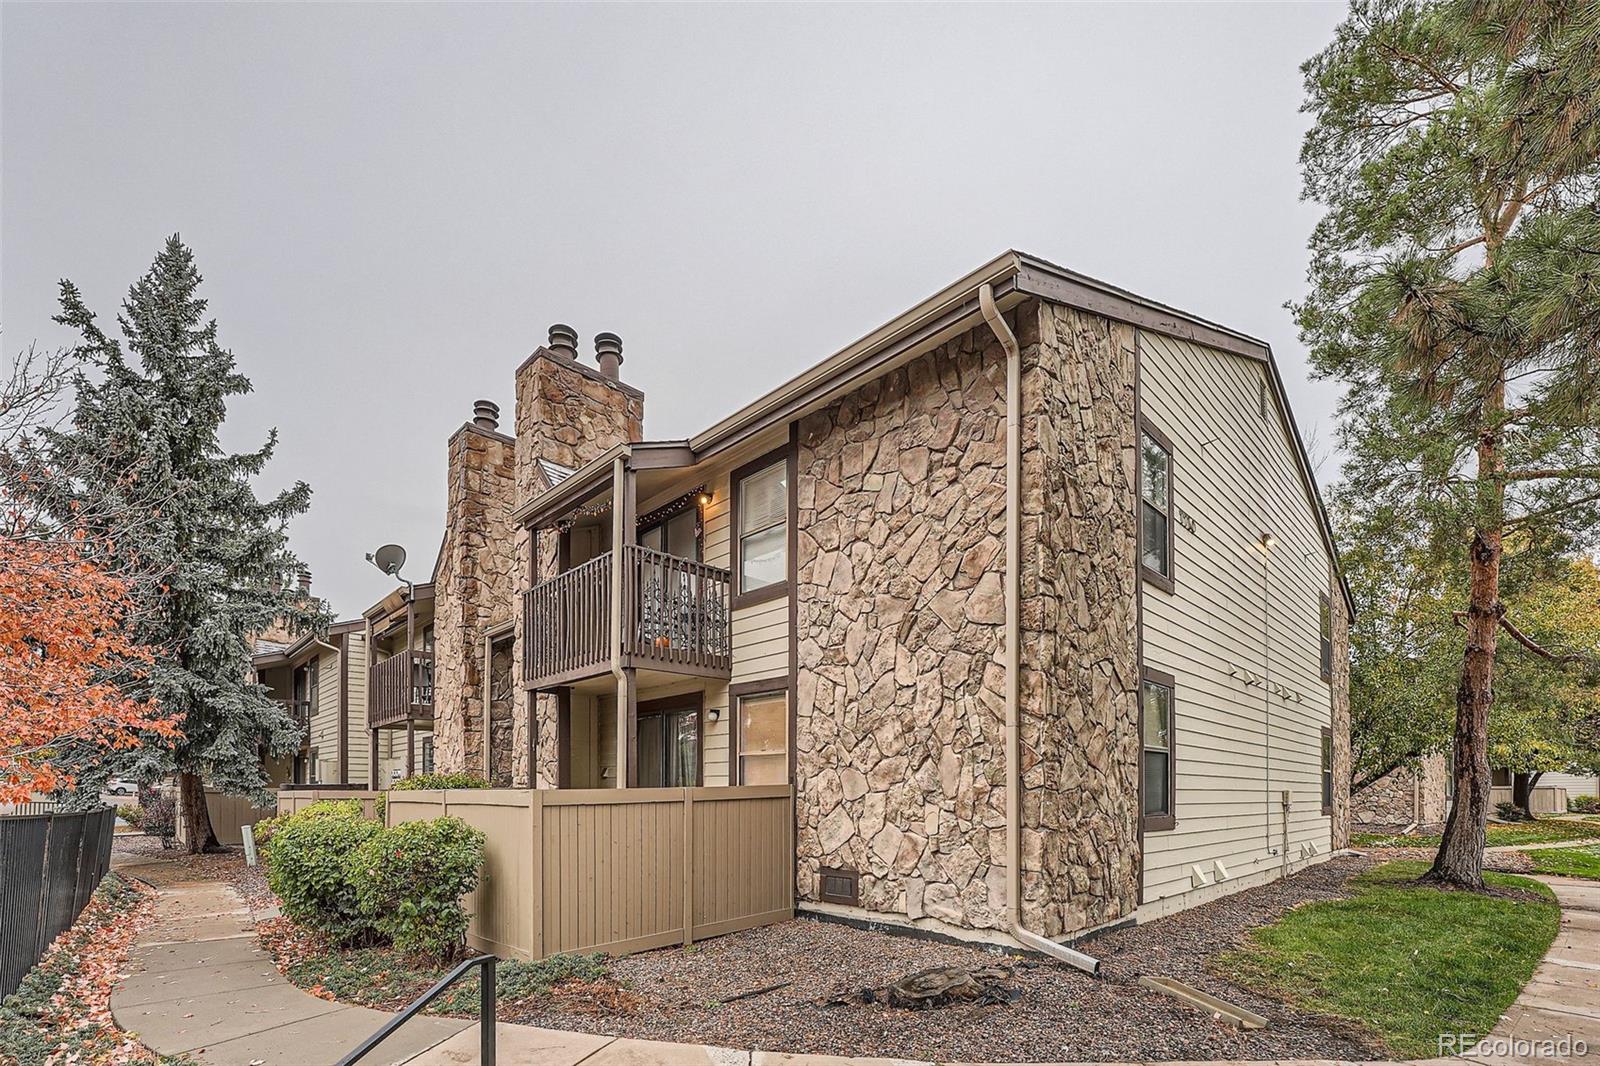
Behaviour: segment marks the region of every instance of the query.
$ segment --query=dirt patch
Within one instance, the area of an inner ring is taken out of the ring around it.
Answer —
[[[777,1051],[979,1061],[1085,1061],[1240,1058],[1382,1058],[1372,1040],[1348,1024],[1311,1015],[1236,988],[1206,970],[1211,955],[1234,946],[1246,932],[1303,902],[1346,895],[1345,880],[1374,864],[1362,859],[1340,859],[1190,911],[1092,941],[1084,948],[1105,960],[1104,977],[1097,980],[1071,968],[1033,957],[1015,960],[1016,1003],[962,1004],[915,1011],[849,1000],[863,988],[885,985],[918,971],[945,965],[979,970],[1001,960],[980,949],[861,930],[819,920],[802,919],[706,941],[692,948],[659,951],[613,960],[611,975],[639,998],[631,1012],[618,1014],[573,1008],[574,990],[529,1001],[509,1021],[615,1035]],[[1245,1034],[1214,1021],[1206,1014],[1135,984],[1144,973],[1175,976],[1268,1016],[1269,1029]],[[740,993],[783,982],[790,984],[768,993],[727,1001]]]

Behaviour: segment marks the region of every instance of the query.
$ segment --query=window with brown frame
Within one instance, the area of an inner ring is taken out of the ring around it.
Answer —
[[[1333,674],[1333,645],[1331,621],[1331,602],[1328,593],[1320,593],[1319,598],[1319,629],[1320,675],[1323,680],[1331,682]]]
[[[1175,827],[1175,736],[1174,705],[1175,681],[1172,675],[1148,667],[1144,669],[1140,700],[1142,753],[1140,788],[1144,831],[1170,830]]]
[[[1172,448],[1169,440],[1151,425],[1143,424],[1140,431],[1140,454],[1139,473],[1140,495],[1140,566],[1146,580],[1167,591],[1174,590],[1173,567],[1174,540],[1173,513]]]
[[[1333,740],[1330,727],[1322,727],[1320,731],[1321,753],[1321,813],[1330,816],[1333,812]]]
[[[788,450],[784,449],[765,456],[731,473],[732,568],[733,574],[732,606],[736,608],[760,603],[786,595],[789,590],[789,545],[790,475]]]
[[[771,686],[742,692],[730,690],[733,706],[733,780],[735,784],[783,784],[789,781],[789,708],[787,679]]]

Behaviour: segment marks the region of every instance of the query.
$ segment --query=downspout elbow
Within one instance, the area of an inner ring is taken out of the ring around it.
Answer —
[[[1021,348],[995,303],[992,285],[985,283],[979,288],[979,304],[985,321],[1005,351],[1007,363],[1006,404],[1006,529],[1004,551],[1005,597],[1004,671],[1006,806],[1007,917],[1011,935],[1025,947],[1097,976],[1101,963],[1095,958],[1025,929],[1021,909],[1021,872],[1020,647],[1021,473]]]

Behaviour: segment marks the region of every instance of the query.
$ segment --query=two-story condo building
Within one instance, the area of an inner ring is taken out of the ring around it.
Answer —
[[[1268,345],[1259,340],[1021,253],[1010,251],[686,440],[644,440],[644,394],[621,379],[621,340],[600,333],[593,366],[579,359],[576,332],[562,325],[515,372],[515,423],[505,431],[488,401],[450,438],[448,524],[433,581],[429,643],[428,710],[439,770],[470,769],[517,788],[598,789],[793,783],[795,896],[802,908],[984,939],[1061,938],[1191,905],[1324,859],[1348,837],[1347,598],[1325,514]],[[408,664],[395,693],[418,693]]]

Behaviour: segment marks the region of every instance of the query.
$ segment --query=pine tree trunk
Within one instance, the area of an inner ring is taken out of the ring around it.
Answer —
[[[203,780],[199,775],[182,771],[179,776],[179,798],[180,812],[185,830],[185,846],[190,853],[197,854],[222,848],[210,823]]]
[[[1469,554],[1470,596],[1466,619],[1466,645],[1458,690],[1454,751],[1455,798],[1434,863],[1422,881],[1476,890],[1483,890],[1483,860],[1491,792],[1491,774],[1488,758],[1488,717],[1493,701],[1493,674],[1499,628],[1504,609],[1499,594],[1504,518],[1503,457],[1498,424],[1504,412],[1505,390],[1503,375],[1486,399],[1484,415],[1485,427],[1477,446],[1478,513]]]

